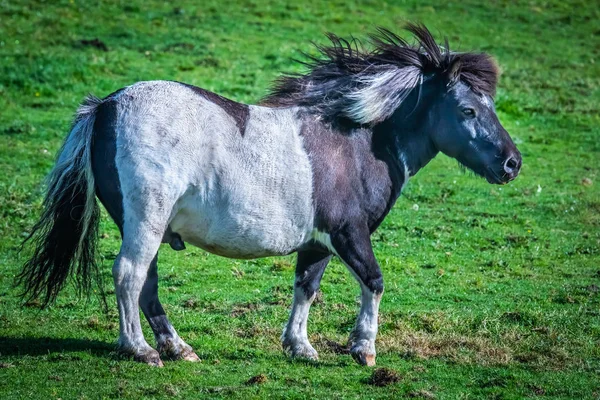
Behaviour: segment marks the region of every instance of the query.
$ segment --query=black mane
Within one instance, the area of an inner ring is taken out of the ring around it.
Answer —
[[[422,83],[424,76],[437,75],[446,80],[449,85],[461,80],[478,94],[494,96],[498,79],[499,71],[496,63],[490,55],[483,53],[459,53],[450,51],[446,40],[444,48],[438,45],[430,32],[424,25],[408,23],[405,27],[418,41],[414,46],[387,29],[379,28],[375,34],[369,35],[373,50],[367,50],[355,39],[346,40],[331,33],[327,34],[332,46],[317,46],[320,56],[307,56],[309,61],[301,62],[310,69],[306,74],[289,74],[276,80],[270,92],[262,101],[263,105],[275,107],[298,106],[310,107],[327,120],[346,118],[360,124],[375,124],[389,117],[415,87]]]

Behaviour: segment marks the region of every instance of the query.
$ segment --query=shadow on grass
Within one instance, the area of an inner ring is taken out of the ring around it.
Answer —
[[[47,355],[53,353],[78,352],[89,352],[95,355],[102,355],[107,356],[115,350],[115,345],[110,343],[93,340],[87,340],[67,338],[61,339],[44,337],[40,338],[17,338],[0,336],[0,356],[28,356]]]
[[[47,337],[19,338],[0,336],[0,357],[49,356],[49,360],[53,361],[79,359],[76,355],[71,356],[67,353],[86,352],[96,356],[114,360],[125,360],[130,358],[125,355],[120,355],[116,350],[116,345],[112,343],[99,341],[68,338],[53,338]],[[285,361],[290,365],[318,368],[347,367],[354,364],[350,356],[338,355],[326,357],[317,361],[302,359],[295,359],[288,357],[282,353],[272,354],[260,352],[260,355],[252,354],[253,358],[278,362]],[[215,357],[230,360],[246,359],[249,357],[240,357],[239,352],[204,353],[197,351],[198,355],[203,359],[209,360]]]

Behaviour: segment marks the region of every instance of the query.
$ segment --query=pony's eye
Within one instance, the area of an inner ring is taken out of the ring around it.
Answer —
[[[472,108],[463,108],[462,111],[462,113],[466,116],[470,118],[474,117],[475,115],[476,114],[474,109]]]

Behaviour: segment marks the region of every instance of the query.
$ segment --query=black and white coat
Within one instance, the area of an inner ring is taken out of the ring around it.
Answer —
[[[252,258],[299,253],[292,315],[283,336],[284,345],[293,355],[316,358],[317,354],[308,341],[306,326],[308,310],[318,288],[324,269],[332,254],[339,255],[363,287],[363,305],[353,339],[353,352],[364,364],[373,362],[378,303],[383,291],[383,280],[370,246],[369,236],[388,212],[408,177],[408,166],[394,160],[393,154],[373,154],[372,130],[357,128],[340,132],[299,107],[272,108],[239,104],[198,88],[175,82],[140,82],[84,109],[95,117],[92,152],[92,171],[98,196],[123,232],[123,245],[114,269],[116,284],[129,286],[130,269],[141,269],[155,258],[160,243],[182,240],[218,255],[235,258]],[[131,336],[121,335],[120,347],[138,347],[143,338],[137,328]],[[137,314],[137,304],[120,304],[123,314]]]

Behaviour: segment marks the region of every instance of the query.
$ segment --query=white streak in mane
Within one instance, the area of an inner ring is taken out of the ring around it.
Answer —
[[[348,94],[348,98],[352,100],[351,104],[346,111],[348,117],[357,122],[365,124],[376,122],[380,122],[391,116],[393,112],[397,109],[415,87],[421,83],[423,75],[419,68],[412,66],[401,68],[392,68],[379,74],[366,74],[356,80],[363,83],[358,90]]]

